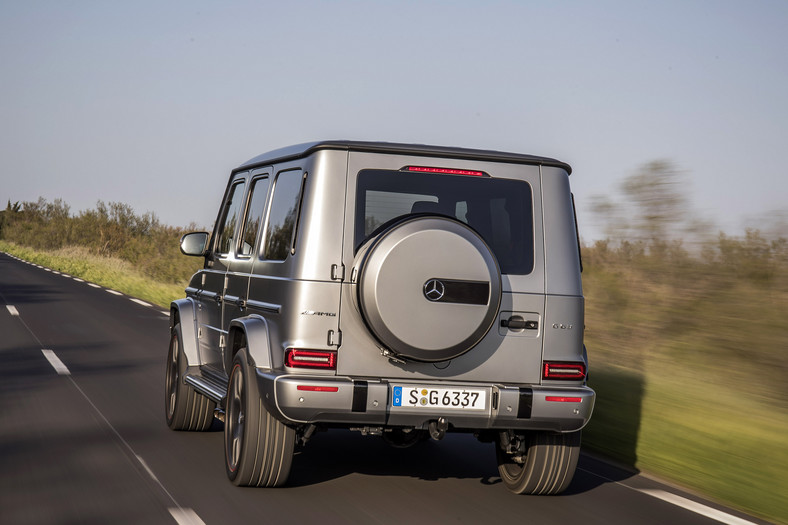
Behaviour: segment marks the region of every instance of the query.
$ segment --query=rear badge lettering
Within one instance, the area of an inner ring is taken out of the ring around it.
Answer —
[[[301,311],[301,315],[315,316],[328,317],[336,317],[337,315],[336,313],[330,312],[322,312],[316,311],[306,310],[302,312]]]

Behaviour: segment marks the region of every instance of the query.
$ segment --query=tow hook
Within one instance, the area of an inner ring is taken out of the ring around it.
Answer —
[[[445,417],[441,417],[436,420],[430,421],[429,426],[429,433],[431,438],[437,441],[443,439],[448,428],[448,421]]]

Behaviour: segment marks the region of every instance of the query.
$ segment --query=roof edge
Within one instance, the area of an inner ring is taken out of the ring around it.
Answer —
[[[232,171],[245,170],[269,164],[305,157],[319,150],[326,149],[366,152],[453,158],[468,160],[483,160],[487,161],[549,166],[561,168],[571,175],[572,169],[569,164],[552,158],[501,151],[402,143],[357,141],[347,140],[326,140],[303,143],[269,151],[251,159]]]

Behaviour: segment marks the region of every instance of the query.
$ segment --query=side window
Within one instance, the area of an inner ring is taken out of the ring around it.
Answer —
[[[220,254],[228,254],[233,244],[235,232],[238,224],[240,213],[243,207],[243,199],[245,184],[241,182],[234,185],[231,190],[228,200],[225,204],[223,218],[217,230],[218,234],[218,242],[216,248],[216,252]]]
[[[269,179],[267,177],[254,180],[252,184],[250,202],[244,227],[241,237],[241,244],[239,248],[239,255],[244,256],[250,256],[254,248],[256,239],[259,231],[261,227],[269,185]]]
[[[296,231],[303,177],[301,171],[297,170],[283,171],[278,174],[274,184],[273,194],[271,200],[268,224],[265,237],[265,246],[264,257],[269,260],[284,260],[290,252],[293,245]]]

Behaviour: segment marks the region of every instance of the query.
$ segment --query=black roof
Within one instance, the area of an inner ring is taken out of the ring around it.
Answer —
[[[299,158],[307,156],[318,150],[325,149],[379,153],[387,153],[433,157],[438,157],[511,163],[551,166],[561,168],[571,175],[571,166],[565,163],[552,158],[490,150],[481,150],[464,148],[382,142],[372,142],[345,140],[326,140],[299,144],[267,152],[252,159],[239,166],[235,171],[246,169]]]

